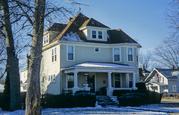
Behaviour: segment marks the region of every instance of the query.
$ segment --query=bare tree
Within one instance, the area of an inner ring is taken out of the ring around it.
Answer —
[[[139,61],[140,67],[142,67],[144,69],[149,69],[151,67],[152,63],[151,64],[152,58],[152,53],[148,51],[147,52],[147,53],[140,52],[139,57]]]
[[[40,105],[40,69],[42,54],[42,43],[43,39],[44,23],[45,10],[46,0],[35,0],[35,4],[34,19],[33,24],[32,45],[30,53],[29,63],[28,72],[29,79],[29,83],[27,91],[26,104],[26,110],[25,114],[28,115],[39,115],[41,114]]]
[[[179,39],[175,38],[172,38],[164,40],[161,46],[157,48],[156,47],[155,55],[156,53],[155,58],[156,62],[157,62],[162,66],[170,68],[179,68],[179,44],[178,46],[179,42]]]
[[[12,110],[19,109],[20,107],[20,83],[19,70],[18,59],[15,51],[14,40],[13,36],[11,23],[10,16],[8,0],[1,0],[0,2],[1,6],[1,10],[3,15],[3,23],[2,21],[3,27],[3,31],[5,39],[6,50],[7,54],[7,63],[6,67],[7,73],[7,78],[10,85],[8,90],[10,91],[10,95],[8,95],[10,103],[9,104],[9,109]]]

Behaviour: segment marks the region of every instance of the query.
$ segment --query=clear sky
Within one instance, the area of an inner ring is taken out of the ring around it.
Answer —
[[[169,6],[169,2],[172,0],[77,0],[79,1],[88,5],[89,6],[82,6],[82,10],[81,12],[88,16],[96,19],[110,27],[115,29],[119,28],[123,30],[142,45],[142,51],[154,49],[156,47],[161,44],[162,40],[166,38],[169,33],[167,19],[167,10]]]

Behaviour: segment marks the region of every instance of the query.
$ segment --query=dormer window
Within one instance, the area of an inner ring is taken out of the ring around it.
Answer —
[[[96,38],[96,31],[93,30],[92,33],[92,38]]]
[[[98,38],[101,39],[103,38],[102,33],[102,31],[98,31]]]

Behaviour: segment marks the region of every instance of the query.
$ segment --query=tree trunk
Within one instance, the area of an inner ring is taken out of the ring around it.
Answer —
[[[6,43],[7,57],[7,78],[5,79],[9,79],[9,89],[4,89],[8,91],[9,91],[9,100],[7,101],[11,102],[9,104],[9,109],[11,110],[15,110],[20,108],[20,81],[19,72],[18,59],[16,53],[15,54],[14,42],[12,30],[10,19],[9,8],[8,4],[8,0],[0,0],[1,6],[3,13],[3,24],[4,24],[3,28],[5,36]]]
[[[32,46],[30,53],[29,63],[28,72],[28,83],[29,83],[27,88],[26,101],[26,109],[25,114],[28,115],[39,115],[41,114],[40,105],[40,69],[42,53],[42,45],[43,37],[44,23],[45,5],[45,0],[35,0],[35,7],[34,18],[33,29]]]

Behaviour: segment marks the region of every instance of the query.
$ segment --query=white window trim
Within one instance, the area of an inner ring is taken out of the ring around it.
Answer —
[[[115,47],[111,50],[113,50],[112,52],[112,56],[113,62],[121,62],[122,60],[122,58],[121,53],[122,55],[121,50],[122,52],[121,47]],[[117,48],[120,50],[120,60],[119,61],[115,61],[114,59],[114,49]]]
[[[104,40],[104,31],[100,30],[92,29],[90,33],[91,33],[91,38],[93,40]],[[92,33],[94,31],[96,31],[96,38],[93,38],[93,34]],[[99,36],[99,32],[102,32],[102,38],[99,38],[98,34]]]
[[[66,45],[66,60],[69,61],[75,61],[75,46],[73,45]],[[68,60],[68,50],[69,46],[72,46],[73,48],[73,60]]]
[[[99,30],[97,32],[97,37],[99,40],[103,40],[104,37],[103,36],[103,31]],[[102,38],[99,38],[99,32],[101,32],[102,34]]]
[[[47,34],[43,36],[43,45],[45,45],[49,44],[49,34]]]
[[[126,47],[127,49],[127,53],[126,51],[127,57],[127,62],[134,62],[134,48],[133,47]],[[129,61],[128,54],[128,52],[129,48],[132,48],[132,53],[133,57],[132,55],[132,61]]]
[[[51,62],[54,63],[57,61],[57,49],[56,47],[55,47],[51,49],[52,54],[51,55]],[[52,62],[52,58],[54,59]],[[53,57],[54,57],[54,58],[53,58]],[[56,57],[56,58],[55,58],[55,57]]]
[[[94,30],[91,30],[91,38],[94,39],[98,39],[98,31]],[[96,33],[96,38],[93,38],[93,31],[97,32]]]

